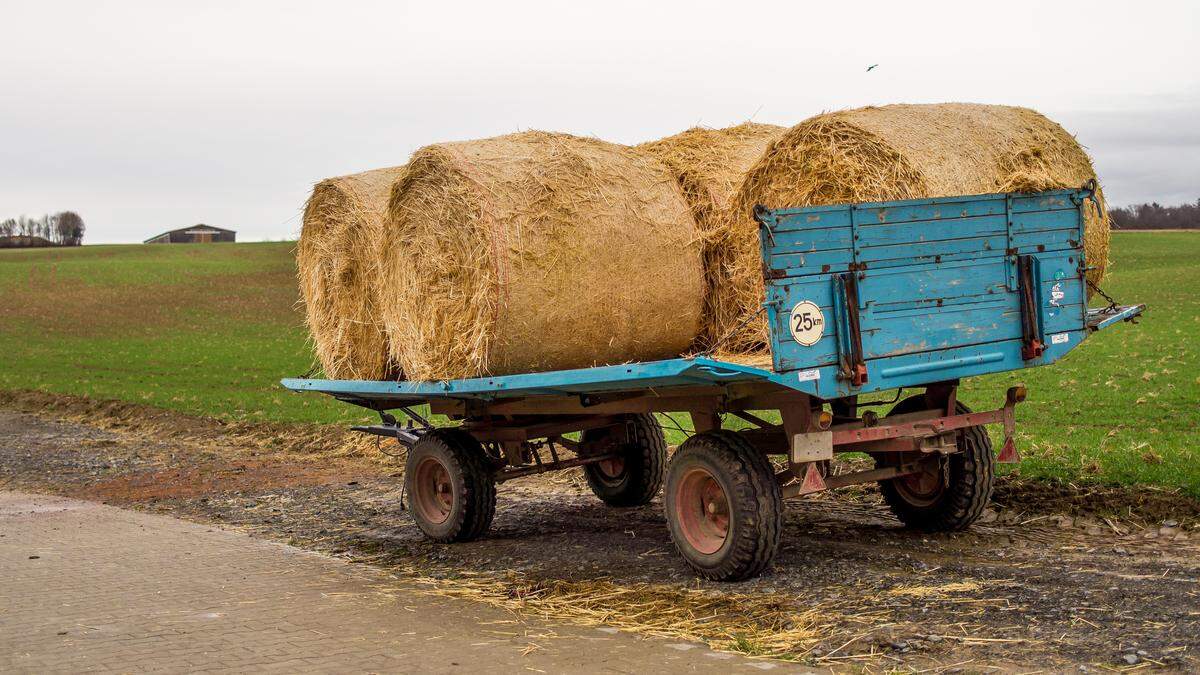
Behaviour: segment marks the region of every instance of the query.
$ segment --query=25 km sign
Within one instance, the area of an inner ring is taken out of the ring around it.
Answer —
[[[791,334],[797,343],[803,346],[813,346],[822,338],[825,323],[822,311],[816,304],[810,301],[801,301],[794,306],[791,312],[789,322]]]

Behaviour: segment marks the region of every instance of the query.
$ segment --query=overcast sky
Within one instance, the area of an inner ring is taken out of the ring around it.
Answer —
[[[1200,2],[885,2],[781,3],[680,1],[600,2],[249,2],[68,2],[0,0],[0,218],[72,209],[84,216],[89,243],[138,241],[167,229],[203,222],[238,230],[241,240],[295,238],[308,189],[320,178],[404,163],[415,148],[436,141],[483,137],[532,128],[563,131],[632,144],[695,125],[724,126],[750,119],[790,126],[824,110],[897,102],[969,101],[1033,106],[1063,124],[1090,150],[1111,203],[1192,201],[1200,196]]]

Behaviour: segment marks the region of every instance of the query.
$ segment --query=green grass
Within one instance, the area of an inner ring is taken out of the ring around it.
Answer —
[[[295,395],[278,387],[278,378],[306,373],[313,363],[297,302],[292,243],[102,246],[52,250],[0,250],[0,388],[22,388],[132,401],[185,412],[238,420],[300,422],[339,422],[363,418],[362,412],[320,397]]]
[[[1200,346],[1195,338],[1200,331],[1200,232],[1126,232],[1113,234],[1112,251],[1114,262],[1102,287],[1121,304],[1146,303],[1150,308],[1137,325],[1121,324],[1093,336],[1059,363],[1050,366],[974,379],[965,383],[962,399],[980,405],[1000,403],[996,396],[1012,383],[1023,382],[1030,388],[1029,400],[1018,407],[1019,445],[1024,458],[1019,471],[1026,476],[1125,483],[1147,483],[1181,488],[1200,497]]]
[[[277,387],[278,378],[303,373],[313,364],[297,303],[291,243],[170,246],[102,246],[52,250],[0,250],[0,389],[30,389],[126,400],[185,412],[242,420],[340,423],[365,417],[355,409],[315,396],[294,395]],[[1194,335],[1200,331],[1200,232],[1115,233],[1112,270],[1103,286],[1121,302],[1148,302],[1150,310],[1139,325],[1123,325],[1096,335],[1055,366],[974,379],[965,383],[960,398],[977,408],[999,405],[1005,389],[1018,380],[1029,385],[1030,399],[1019,407],[1019,441],[1024,460],[1019,469],[1024,476],[1180,487],[1200,497],[1200,356]]]

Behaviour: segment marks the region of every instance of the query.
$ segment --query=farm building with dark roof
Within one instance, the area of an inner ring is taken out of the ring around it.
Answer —
[[[198,224],[193,226],[168,231],[146,240],[142,243],[148,244],[167,243],[200,243],[223,242],[235,242],[236,232],[234,231],[204,224]]]

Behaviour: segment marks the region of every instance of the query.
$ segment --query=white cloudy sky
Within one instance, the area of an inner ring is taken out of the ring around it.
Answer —
[[[236,229],[243,240],[292,238],[298,230],[301,205],[312,183],[324,177],[403,163],[414,149],[430,142],[488,136],[529,128],[558,130],[631,143],[669,134],[693,125],[724,126],[749,119],[789,126],[823,110],[893,102],[973,101],[1027,105],[1041,110],[1074,132],[1092,153],[1111,201],[1120,204],[1150,200],[1173,203],[1200,198],[1200,2],[837,2],[833,3],[665,1],[543,2],[236,2],[0,0],[0,218],[73,208],[86,218],[89,242],[137,241],[163,230],[202,221]]]

